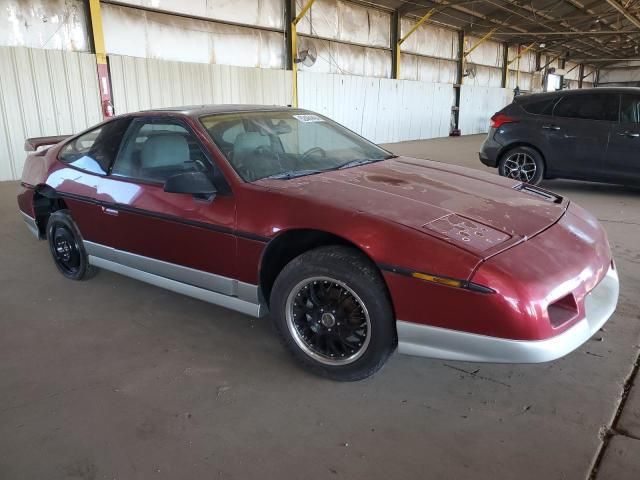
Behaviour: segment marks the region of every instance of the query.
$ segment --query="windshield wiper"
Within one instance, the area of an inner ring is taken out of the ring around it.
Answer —
[[[355,159],[351,161],[345,163],[336,168],[337,170],[344,169],[376,162],[393,158],[397,158],[397,155],[391,154],[382,158],[370,159]]]
[[[305,170],[294,170],[278,173],[268,176],[261,178],[264,179],[290,179],[303,176],[324,172],[326,170],[316,169],[307,169]]]
[[[381,160],[379,159],[356,159],[345,163],[341,165],[336,168],[337,170],[349,168],[357,166],[375,162]]]

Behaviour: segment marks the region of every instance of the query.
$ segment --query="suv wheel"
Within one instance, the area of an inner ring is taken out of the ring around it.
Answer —
[[[272,319],[284,345],[302,367],[314,373],[339,381],[353,381],[363,379],[372,375],[381,368],[397,345],[397,337],[394,318],[386,287],[378,271],[365,256],[356,250],[339,246],[317,248],[298,256],[285,267],[276,280],[271,295],[271,305]]]
[[[501,157],[499,164],[499,175],[523,182],[535,185],[539,184],[544,176],[544,163],[540,154],[535,149],[525,146],[521,146],[510,150]]]

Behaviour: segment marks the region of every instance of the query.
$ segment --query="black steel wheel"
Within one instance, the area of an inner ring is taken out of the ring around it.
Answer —
[[[373,374],[382,367],[397,345],[397,337],[393,312],[384,281],[373,263],[357,250],[340,246],[317,248],[301,255],[290,262],[277,278],[272,291],[270,304],[272,319],[284,345],[298,362],[309,371],[339,381],[353,381],[365,378]]]
[[[81,280],[90,278],[95,273],[95,269],[89,265],[88,259],[82,243],[82,239],[76,226],[69,214],[67,210],[59,210],[50,215],[47,225],[47,237],[51,253],[55,264],[58,269],[65,277],[75,280]]]

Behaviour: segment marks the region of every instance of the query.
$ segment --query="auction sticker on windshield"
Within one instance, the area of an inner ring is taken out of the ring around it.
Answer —
[[[294,115],[292,116],[301,122],[308,123],[320,122],[324,122],[324,120],[320,117],[316,115],[310,114],[300,114],[298,115]]]

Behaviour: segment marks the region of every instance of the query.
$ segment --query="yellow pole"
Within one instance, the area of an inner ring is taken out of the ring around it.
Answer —
[[[432,8],[423,16],[419,19],[416,23],[404,36],[400,38],[395,46],[396,50],[396,67],[395,78],[400,79],[401,52],[401,46],[404,41],[410,36],[426,21],[436,12],[436,8]]]
[[[297,59],[297,25],[311,7],[316,0],[309,0],[303,7],[299,14],[292,20],[291,27],[291,50],[293,59],[292,60],[292,104],[296,109],[298,106],[298,91],[297,78],[298,74]]]
[[[109,79],[107,60],[104,38],[103,26],[99,0],[89,0],[89,5],[90,15],[93,37],[93,44],[95,49],[97,72],[103,117],[109,117],[114,115],[111,87]]]

